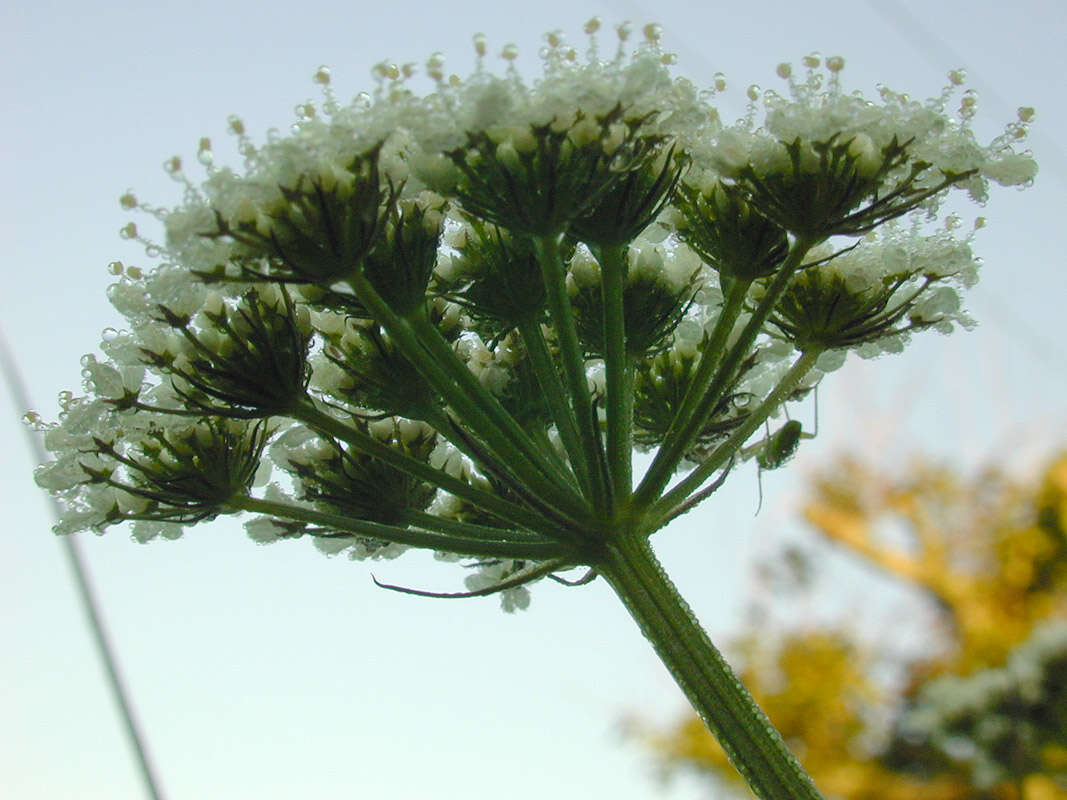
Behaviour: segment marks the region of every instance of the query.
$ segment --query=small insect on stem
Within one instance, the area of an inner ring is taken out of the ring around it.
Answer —
[[[756,511],[757,515],[762,507],[763,498],[761,476],[763,471],[777,469],[789,461],[795,453],[802,437],[802,426],[800,422],[795,420],[789,420],[783,426],[764,441],[756,455],[756,461],[758,466],[757,477],[759,492],[759,503]]]

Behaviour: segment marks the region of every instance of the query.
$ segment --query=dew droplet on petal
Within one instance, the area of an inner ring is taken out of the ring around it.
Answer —
[[[967,119],[971,119],[975,116],[977,109],[977,92],[973,89],[969,89],[964,94],[960,102],[959,113],[962,118]]]
[[[212,165],[214,158],[210,138],[204,137],[199,140],[197,159],[200,163],[206,166]]]
[[[112,275],[119,276],[123,274],[124,268],[122,261],[111,261],[107,266],[108,272]]]

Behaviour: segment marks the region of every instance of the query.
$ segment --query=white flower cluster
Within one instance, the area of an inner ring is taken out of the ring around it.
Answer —
[[[946,110],[963,78],[925,104],[883,89],[880,104],[841,90],[841,59],[806,59],[807,77],[800,82],[783,66],[790,97],[764,93],[765,119],[756,125],[756,91],[749,117],[726,128],[709,102],[724,84],[705,92],[673,74],[656,25],[644,28],[644,42],[628,50],[629,26],[618,27],[618,52],[602,58],[594,19],[584,60],[556,33],[548,34],[540,79],[525,84],[511,64],[517,51],[504,47],[505,75],[485,68],[486,41],[475,37],[478,66],[468,79],[446,78],[439,53],[425,65],[437,88],[422,98],[408,88],[411,67],[377,66],[378,91],[342,105],[332,94],[328,69],[315,72],[325,101],[300,105],[291,132],[254,145],[238,117],[228,121],[245,161],[240,171],[216,165],[209,139],[200,140],[197,159],[208,175],[196,186],[175,157],[164,166],[185,188],[176,208],[149,207],[128,191],[119,203],[154,216],[165,228],[164,244],[150,242],[131,221],[120,233],[164,261],[150,271],[113,263],[109,299],[128,320],[128,330],[104,332],[103,359],[85,356],[83,397],[63,396],[59,422],[40,426],[55,460],[38,471],[38,481],[68,508],[57,530],[70,532],[134,520],[137,539],[179,535],[181,524],[233,511],[266,478],[245,464],[279,434],[268,455],[290,478],[291,492],[274,483],[259,500],[405,527],[414,514],[443,540],[467,521],[474,536],[531,542],[531,516],[549,530],[598,491],[591,476],[602,464],[574,468],[578,456],[595,461],[596,415],[608,419],[606,353],[624,350],[636,377],[637,445],[660,446],[720,319],[736,319],[717,341],[729,350],[752,319],[753,332],[688,452],[694,458],[727,436],[783,378],[795,347],[825,350],[813,373],[793,385],[800,393],[855,349],[865,356],[899,349],[912,329],[970,324],[957,293],[977,278],[968,242],[898,218],[935,211],[943,189],[957,184],[984,202],[989,181],[1025,185],[1034,175],[1033,160],[1011,148],[1025,136],[1031,109],[989,145],[978,145],[968,125],[974,96],[964,93],[956,116]],[[624,277],[615,338],[608,342],[602,275],[611,256]],[[794,274],[793,307],[760,318],[757,306],[777,271]],[[261,518],[248,527],[257,542],[298,535],[312,524]],[[395,552],[347,534],[319,535],[323,549],[373,555]],[[493,470],[483,468],[495,439],[522,439],[523,426],[540,426]],[[812,303],[837,307],[844,296],[850,317],[813,330]],[[551,491],[555,467],[574,472],[558,481],[554,502],[542,502],[524,481]],[[474,437],[462,429],[461,407],[484,426]],[[382,476],[374,447],[395,449]],[[592,389],[582,413],[582,361]],[[197,464],[215,470],[206,481],[192,480]],[[807,254],[780,270],[790,250]],[[862,237],[853,249],[841,245],[841,236]],[[437,494],[429,473],[452,488]],[[227,446],[242,458],[222,458]]]
[[[181,537],[184,525],[213,517],[217,512],[215,499],[236,490],[235,481],[245,487],[265,485],[272,465],[260,457],[268,432],[260,426],[255,427],[225,420],[207,423],[182,416],[150,415],[119,409],[105,397],[77,397],[63,393],[59,423],[45,425],[35,413],[27,417],[44,435],[45,446],[56,458],[36,470],[37,484],[50,491],[64,507],[64,514],[55,528],[57,533],[71,533],[91,529],[101,533],[107,526],[132,519],[131,533],[137,541],[145,542],[160,537],[171,539]],[[86,358],[87,387],[96,384],[101,375],[115,388],[113,369],[94,362]],[[229,468],[218,469],[221,462]]]
[[[977,107],[975,91],[961,89],[966,77],[957,69],[949,74],[949,84],[940,95],[922,102],[883,86],[879,90],[881,102],[874,102],[858,92],[844,92],[841,81],[844,59],[813,54],[804,58],[804,80],[798,80],[790,63],[779,64],[778,75],[788,82],[788,96],[754,86],[749,88],[750,112],[746,118],[721,129],[715,137],[693,148],[692,156],[702,174],[691,179],[699,183],[737,177],[748,166],[760,177],[784,170],[791,165],[786,146],[799,140],[801,169],[814,168],[819,159],[813,145],[834,141],[848,146],[848,154],[856,159],[859,175],[872,175],[882,167],[884,150],[895,144],[907,147],[912,162],[925,162],[931,167],[919,181],[919,186],[939,180],[942,173],[975,173],[962,184],[976,201],[983,202],[988,198],[988,179],[1005,186],[1025,185],[1037,174],[1034,160],[1026,153],[1016,153],[1011,146],[1024,138],[1035,113],[1032,108],[1019,108],[1018,119],[1007,125],[1004,134],[985,146],[978,143],[969,125]],[[765,114],[761,125],[756,124],[757,101],[762,98]],[[954,118],[948,108],[959,92],[959,107]],[[899,179],[906,167],[902,164],[895,175],[886,176]],[[927,206],[937,207],[933,197]]]
[[[709,122],[707,109],[699,102],[697,88],[687,80],[672,77],[668,68],[674,58],[660,49],[658,25],[645,26],[644,43],[629,56],[622,45],[631,34],[627,23],[616,29],[621,44],[613,59],[600,59],[595,38],[591,39],[589,58],[583,62],[558,32],[546,35],[548,46],[543,52],[545,72],[533,86],[526,86],[513,68],[504,76],[495,76],[480,67],[468,80],[451,85],[441,83],[437,94],[427,99],[422,120],[411,133],[427,153],[444,152],[463,146],[470,131],[486,131],[503,149],[513,148],[517,153],[536,145],[529,128],[547,126],[570,131],[576,144],[599,136],[595,121],[621,106],[627,119],[648,119],[648,133],[693,137]],[[594,19],[585,28],[592,38],[601,25]],[[476,48],[484,55],[484,40],[476,39]],[[625,132],[618,126],[612,135],[621,139]],[[505,59],[512,52],[510,45],[504,52]]]
[[[806,328],[815,341],[822,337],[832,348],[819,366],[843,363],[846,346],[865,359],[901,351],[914,330],[929,328],[949,334],[956,324],[968,330],[976,323],[962,308],[961,291],[973,286],[978,278],[978,261],[971,249],[969,240],[958,240],[952,233],[959,219],[951,216],[942,230],[929,234],[922,212],[915,211],[908,221],[890,220],[866,235],[858,245],[837,255],[830,244],[814,249],[808,258],[816,264],[802,271],[795,280],[796,289],[788,291],[779,317],[772,316],[772,323],[787,333],[787,340],[800,341]]]

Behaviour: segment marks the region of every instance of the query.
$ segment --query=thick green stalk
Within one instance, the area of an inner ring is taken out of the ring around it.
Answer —
[[[633,362],[627,349],[624,297],[627,272],[627,245],[603,248],[599,251],[604,315],[604,352],[607,405],[607,462],[611,479],[616,512],[626,512],[632,491],[633,411],[634,407],[633,384]]]
[[[598,569],[622,601],[709,729],[713,733],[734,766],[760,800],[823,800],[810,778],[788,750],[779,735],[713,644],[657,561],[645,538],[623,536],[611,543]]]
[[[292,411],[292,416],[316,431],[344,442],[359,452],[377,459],[400,471],[439,487],[502,519],[524,528],[546,534],[558,529],[558,524],[522,507],[476,487],[450,474],[411,457],[367,434],[355,429],[317,408],[309,401]]]
[[[603,515],[607,511],[609,504],[607,478],[602,469],[602,443],[592,404],[585,367],[585,359],[578,339],[575,319],[566,286],[566,274],[559,247],[559,235],[534,237],[533,242],[544,277],[548,306],[559,344],[563,370],[582,442],[586,461],[592,482],[594,508]]]
[[[244,511],[316,525],[350,534],[414,547],[473,556],[539,560],[576,558],[575,554],[565,545],[552,541],[506,540],[498,538],[487,538],[480,535],[459,535],[435,533],[356,519],[342,514],[320,511],[313,508],[251,497],[235,497],[226,504],[228,511]],[[470,533],[479,533],[471,528]]]
[[[689,494],[694,491],[742,447],[747,439],[788,399],[811,369],[823,351],[823,348],[812,348],[803,352],[760,405],[747,416],[744,422],[697,467],[650,508],[645,518],[648,531],[653,531],[673,517],[673,510],[686,501]]]
[[[519,325],[519,331],[541,388],[573,470],[587,496],[592,496],[590,467],[585,458],[577,422],[572,409],[565,401],[565,391],[558,372],[549,352],[539,323],[535,320],[529,320]]]

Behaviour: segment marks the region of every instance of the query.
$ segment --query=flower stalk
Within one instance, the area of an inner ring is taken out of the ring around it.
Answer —
[[[512,539],[499,535],[494,536],[484,535],[476,529],[467,527],[466,532],[441,533],[373,522],[302,506],[246,496],[232,498],[227,505],[231,512],[241,511],[261,514],[278,519],[306,523],[320,528],[328,533],[319,534],[334,537],[342,535],[358,536],[411,547],[452,552],[469,556],[540,560],[576,557],[572,550],[559,543],[545,539],[531,540],[525,537]]]
[[[584,356],[579,340],[572,306],[567,293],[565,268],[561,257],[559,235],[548,235],[535,238],[534,245],[542,269],[549,309],[558,338],[564,377],[581,439],[585,463],[590,474],[593,507],[601,517],[608,515],[610,510],[609,483],[603,469],[603,445],[590,394]]]
[[[640,536],[619,536],[609,548],[598,569],[621,600],[704,722],[713,733],[734,766],[759,800],[821,800],[821,796],[771,724],[700,625],[654,555],[648,542]]]
[[[740,280],[727,283],[726,304],[714,330],[706,351],[707,357],[701,359],[696,376],[685,399],[683,406],[656,457],[636,493],[635,502],[640,506],[645,506],[661,493],[713,407],[718,403],[725,388],[746,356],[792,276],[815,243],[799,239],[793,245],[786,259],[775,275],[765,294],[732,346],[724,350],[723,346],[728,339],[743,305],[749,284]]]
[[[427,319],[422,309],[418,309],[408,318],[401,317],[392,311],[365,277],[357,272],[351,280],[356,293],[394,338],[404,353],[437,390],[443,395],[455,414],[469,425],[494,454],[547,501],[554,504],[562,510],[582,517],[587,514],[581,499],[570,493],[566,484],[559,481],[557,472],[539,456],[537,448],[519,426],[458,360],[454,352],[438,331]]]
[[[633,359],[627,348],[627,341],[624,296],[627,268],[626,247],[608,246],[600,250],[604,320],[607,447],[606,455],[611,482],[612,494],[617,509],[624,513],[629,505],[632,488],[633,410]]]
[[[702,462],[649,509],[648,520],[655,531],[657,523],[661,524],[674,516],[672,511],[686,502],[690,494],[695,491],[718,469],[739,452],[742,446],[763,423],[777,410],[783,406],[785,401],[798,387],[814,366],[822,351],[816,347],[802,353],[769,394],[735,431]]]

